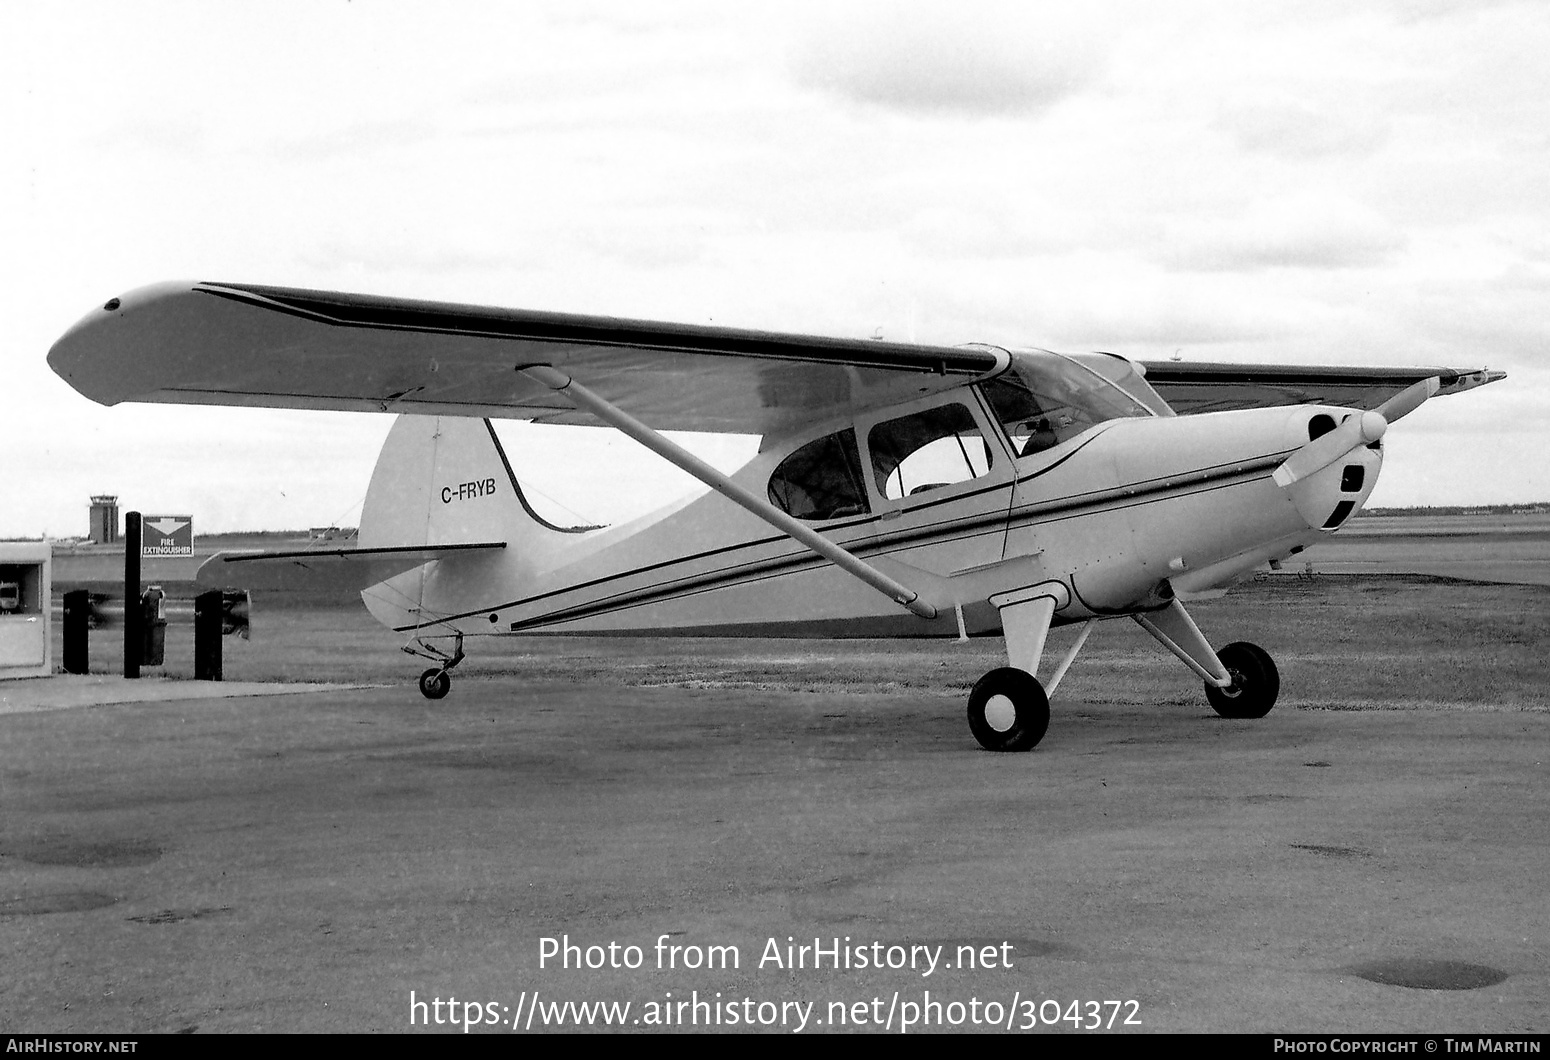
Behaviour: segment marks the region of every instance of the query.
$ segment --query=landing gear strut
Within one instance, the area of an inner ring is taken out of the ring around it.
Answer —
[[[409,654],[434,661],[440,664],[424,671],[419,678],[419,690],[424,697],[431,700],[443,699],[450,691],[451,684],[449,671],[458,665],[465,657],[463,650],[463,634],[457,631],[454,650],[451,654],[416,635],[410,643],[403,646],[402,650]]]
[[[1179,601],[1174,599],[1165,609],[1131,616],[1161,643],[1204,679],[1207,698],[1216,713],[1225,718],[1252,719],[1264,717],[1275,704],[1279,691],[1279,675],[1271,656],[1258,646],[1244,642],[1231,643],[1218,651],[1213,650]]]
[[[1069,603],[1069,596],[1061,583],[1048,582],[990,597],[1002,620],[1010,665],[990,671],[976,683],[967,702],[970,730],[983,748],[995,751],[1027,751],[1039,743],[1048,728],[1049,694],[1053,693],[1084,643],[1097,618],[1090,618],[1045,685],[1035,678],[1055,611]],[[1171,589],[1159,599],[1167,602],[1130,617],[1204,680],[1207,697],[1214,710],[1223,718],[1246,719],[1263,717],[1274,707],[1279,691],[1279,674],[1270,655],[1256,645],[1237,641],[1215,652]]]
[[[1028,751],[1038,744],[1048,729],[1050,714],[1048,696],[1059,683],[1091,629],[1089,622],[1046,686],[1035,677],[1056,606],[1070,600],[1059,583],[1046,583],[990,597],[990,602],[998,608],[1002,620],[1010,665],[992,670],[975,683],[966,707],[971,732],[982,747],[992,751]]]

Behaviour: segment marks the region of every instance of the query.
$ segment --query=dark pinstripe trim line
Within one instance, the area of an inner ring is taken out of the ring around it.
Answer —
[[[764,546],[790,540],[786,535],[778,534],[657,562],[494,606],[483,607],[446,617],[440,621],[450,621],[537,602],[548,598],[663,569],[745,549]],[[873,541],[842,545],[858,555],[869,554],[890,547],[898,541],[912,541],[923,534],[940,536],[943,527],[955,527],[957,520],[948,520],[925,528],[918,528],[909,534]],[[875,515],[830,526],[825,530],[836,531],[878,523],[882,517]],[[962,529],[975,530],[987,523],[1002,524],[1006,517],[1004,511],[986,515]],[[991,491],[981,490],[970,494],[961,494],[949,499],[960,500]],[[792,558],[810,554],[802,549],[777,558]],[[719,569],[716,573],[742,569],[739,565]],[[1011,488],[1012,482],[998,484],[994,489]]]
[[[670,588],[662,586],[643,588],[634,592],[511,623],[509,632],[526,632],[546,626],[593,617],[648,604],[688,598],[715,590],[767,580],[819,565],[824,561],[814,555],[810,561],[792,565],[787,569],[779,569],[778,559],[738,569],[745,575],[722,579],[713,579],[708,576]],[[1180,493],[1181,498],[1229,488],[1242,482],[1225,481]],[[1139,506],[1148,502],[1147,498],[1132,498],[1126,503],[1113,506],[1116,510]],[[1084,600],[1082,604],[1097,613],[1112,613],[1090,607]]]
[[[481,608],[445,618],[449,621],[531,603],[609,582],[742,549],[763,546],[787,540],[784,534],[767,537],[663,561],[513,601],[495,607]],[[849,550],[859,556],[897,550],[894,546],[942,536],[951,529],[967,531],[963,536],[983,536],[974,532],[987,525],[1002,526],[1010,513],[996,512],[980,516],[946,520],[876,541],[857,543]],[[919,504],[907,510],[912,513],[993,493],[1039,477],[1064,463],[1094,439],[1090,438],[1055,462],[1023,477]],[[826,527],[830,531],[846,530],[855,527],[882,523],[883,515],[875,514],[861,519]],[[733,566],[706,573],[724,573],[742,568]],[[801,556],[801,552],[788,553],[786,558]]]
[[[718,589],[790,574],[828,563],[820,557],[810,553],[804,558],[799,556],[795,562],[789,562],[783,557],[746,565],[737,569],[729,579],[718,572],[687,579],[671,587],[651,586],[539,616],[510,623],[509,632],[518,632],[529,628],[588,617],[670,599],[685,598]]]
[[[445,622],[497,610],[533,603],[556,596],[676,565],[753,547],[776,543],[786,539],[782,534],[767,538],[726,546],[692,555],[662,561],[627,571],[597,578],[503,604],[496,607],[481,608],[457,615],[447,616]],[[721,568],[727,570],[737,568]]]
[[[805,551],[801,553],[784,555],[691,576],[674,582],[642,587],[592,601],[536,618],[512,623],[511,630],[516,631],[535,621],[545,623],[564,620],[552,616],[581,617],[662,599],[675,599],[734,585],[758,581],[825,566],[829,561]],[[859,555],[874,556],[901,551],[910,546],[897,542],[890,542],[854,551]],[[1004,527],[998,522],[992,530],[973,534],[953,535],[953,540],[1004,533]]]
[[[1279,466],[1294,449],[1275,454],[1211,467],[1188,473],[1100,491],[1024,506],[1010,513],[1009,526],[1015,526],[1024,521],[1054,521],[1036,518],[1052,515],[1068,516],[1078,514],[1082,508],[1110,506],[1121,509],[1152,501],[1160,494],[1201,484],[1217,483],[1221,486],[1233,485],[1232,479],[1257,477],[1259,473]],[[1203,490],[1189,490],[1182,495],[1193,495]]]
[[[862,558],[890,553],[940,537],[975,537],[1015,527],[1069,518],[1088,508],[1123,509],[1150,502],[1159,495],[1180,490],[1183,497],[1233,485],[1235,479],[1255,477],[1260,472],[1277,466],[1286,456],[1285,452],[1146,482],[1028,506],[1011,512],[976,517],[970,522],[949,520],[881,540],[856,545],[849,550]],[[804,550],[694,575],[678,581],[640,588],[511,624],[511,632],[529,628],[534,624],[547,624],[739,584],[754,575],[793,573],[828,562]],[[705,557],[780,541],[785,538],[777,536],[650,565],[507,603],[475,609],[438,620],[446,622],[533,603],[543,599]],[[407,626],[394,628],[400,633],[417,627]]]
[[[789,541],[784,535],[775,535],[663,561],[578,583],[517,600],[447,616],[439,621],[451,621],[534,603],[549,598],[663,569],[741,550]],[[854,542],[843,546],[859,557],[894,551],[923,537],[940,537],[950,533],[955,537],[983,536],[987,532],[1001,532],[1005,527],[1006,512],[998,511],[961,526],[962,520],[949,520],[879,540]],[[750,562],[752,566],[773,562],[809,563],[814,566],[827,562],[801,548],[783,555]],[[717,576],[749,569],[750,563],[739,563],[689,577],[689,579]],[[845,529],[877,522],[877,516],[829,529]],[[680,582],[666,582],[652,588],[675,586]],[[986,526],[992,527],[990,531],[981,530]],[[1009,488],[1011,484],[1007,483],[1000,488]]]

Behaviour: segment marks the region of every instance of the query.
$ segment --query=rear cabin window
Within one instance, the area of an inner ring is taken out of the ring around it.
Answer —
[[[823,520],[865,514],[870,511],[854,429],[847,429],[805,444],[782,461],[769,481],[768,496],[773,504],[793,517],[806,520]]]
[[[978,424],[966,406],[954,403],[878,424],[867,435],[877,490],[887,499],[900,499],[979,477],[987,473],[992,463],[991,452]]]

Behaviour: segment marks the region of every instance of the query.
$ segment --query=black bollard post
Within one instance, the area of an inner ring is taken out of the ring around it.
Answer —
[[[63,626],[62,661],[65,672],[73,674],[85,674],[89,672],[89,634],[91,610],[90,592],[86,590],[76,590],[63,594]]]
[[[125,561],[124,616],[124,648],[123,671],[125,679],[140,678],[140,661],[144,646],[143,612],[140,597],[142,538],[142,514],[136,510],[125,514],[124,551]]]
[[[223,622],[223,603],[224,593],[220,590],[210,590],[197,596],[195,602],[195,679],[200,680],[222,681],[223,677],[222,654]]]

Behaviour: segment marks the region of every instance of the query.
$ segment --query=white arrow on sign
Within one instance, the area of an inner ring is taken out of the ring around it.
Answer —
[[[169,537],[184,526],[189,525],[187,521],[164,518],[155,522],[146,524],[155,529],[164,537]]]

